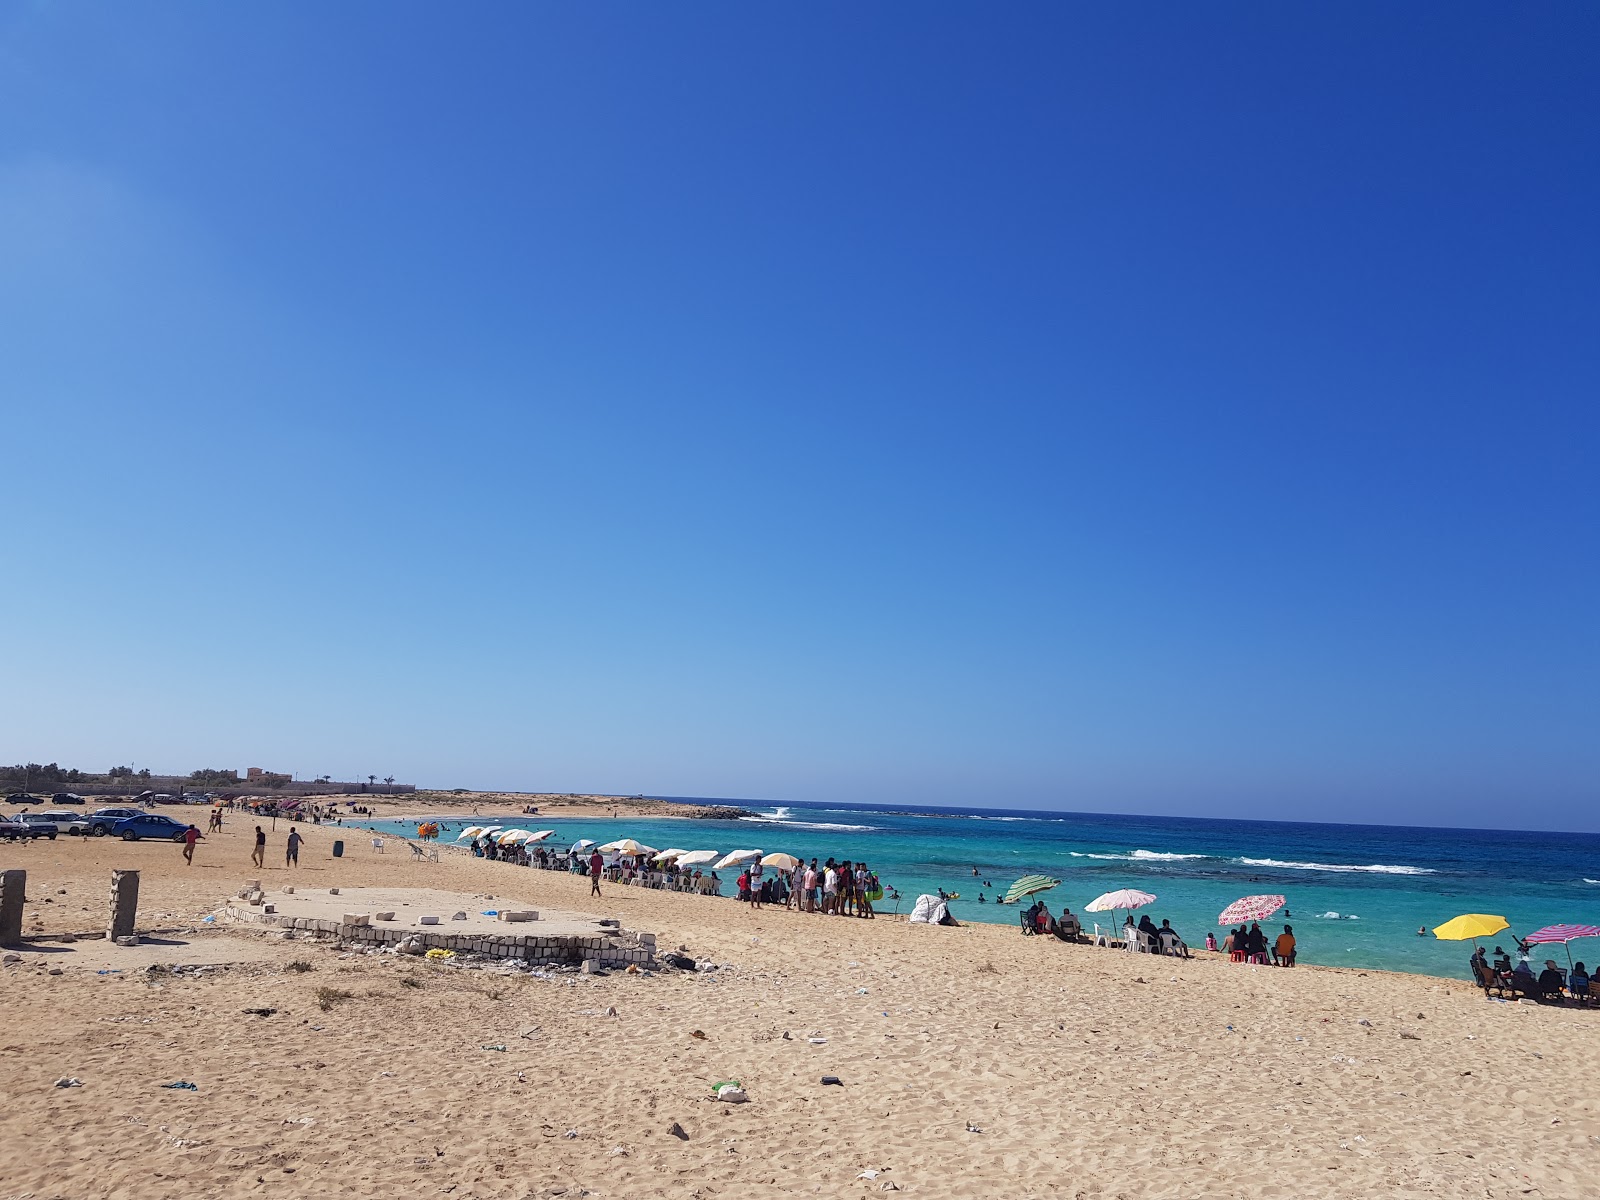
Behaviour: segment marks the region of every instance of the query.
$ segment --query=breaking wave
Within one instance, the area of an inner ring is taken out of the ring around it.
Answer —
[[[1403,875],[1423,875],[1436,873],[1434,869],[1402,865],[1387,865],[1383,864],[1357,865],[1288,861],[1265,858],[1242,857],[1234,860],[1244,865],[1275,868],[1335,872],[1377,873]]]

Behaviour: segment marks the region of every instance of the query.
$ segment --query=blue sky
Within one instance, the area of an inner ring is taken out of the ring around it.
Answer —
[[[0,386],[5,412],[0,758],[391,775],[425,784],[1589,829],[1600,827],[1599,144],[1595,9],[1478,4],[1134,11],[1046,5],[288,6],[34,4],[0,10]]]

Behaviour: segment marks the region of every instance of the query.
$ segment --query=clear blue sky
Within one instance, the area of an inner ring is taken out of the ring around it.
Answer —
[[[1600,10],[1586,5],[1447,4],[1133,9],[1045,4],[287,5],[16,3],[0,9],[0,389],[4,407],[0,759],[391,775],[425,784],[1575,828],[1600,827]]]

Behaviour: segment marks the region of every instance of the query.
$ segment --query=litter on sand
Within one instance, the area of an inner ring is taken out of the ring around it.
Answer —
[[[194,1091],[198,1090],[197,1084],[190,1082],[180,1080],[175,1082],[159,1085],[159,1086],[165,1089],[177,1089]]]

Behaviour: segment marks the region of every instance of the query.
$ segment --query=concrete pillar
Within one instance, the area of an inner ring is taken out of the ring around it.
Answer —
[[[139,885],[139,872],[135,870],[118,870],[113,872],[110,894],[110,921],[107,934],[109,939],[134,936]]]
[[[18,869],[0,872],[0,945],[11,945],[20,944],[22,937],[22,928],[26,883],[26,871]]]

